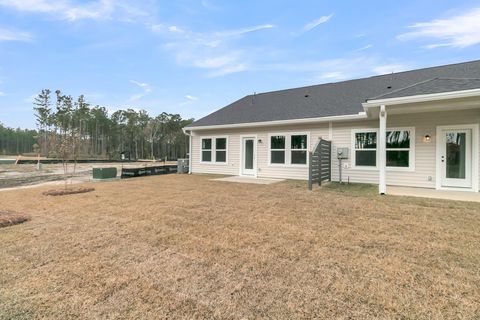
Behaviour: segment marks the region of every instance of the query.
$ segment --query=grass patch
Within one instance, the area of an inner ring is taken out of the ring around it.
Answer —
[[[255,318],[292,319],[305,318],[332,319],[340,318],[421,319],[474,319],[479,317],[480,285],[480,204],[385,196],[377,196],[375,187],[355,185],[325,185],[308,193],[305,182],[287,181],[270,185],[255,185],[215,182],[207,176],[191,175],[166,175],[97,184],[95,193],[80,194],[74,197],[44,197],[37,188],[2,192],[2,210],[24,212],[33,216],[30,223],[0,230],[0,314],[29,318],[26,309],[36,318],[60,319],[79,318],[145,319],[174,318],[250,319]]]

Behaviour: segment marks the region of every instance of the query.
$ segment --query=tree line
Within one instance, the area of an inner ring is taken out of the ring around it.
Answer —
[[[156,116],[151,116],[144,110],[125,109],[118,110],[110,114],[105,107],[97,105],[93,106],[86,102],[84,96],[80,95],[77,99],[58,90],[53,93],[48,89],[43,89],[34,100],[34,108],[38,129],[36,138],[39,154],[50,157],[61,157],[65,143],[72,144],[77,158],[93,158],[120,159],[122,154],[128,159],[174,159],[185,157],[188,152],[188,138],[184,135],[182,128],[191,123],[194,119],[184,119],[178,114],[162,113]]]
[[[15,155],[34,152],[36,142],[37,134],[36,130],[22,129],[19,128],[15,129],[7,127],[0,123],[0,154],[7,155]]]

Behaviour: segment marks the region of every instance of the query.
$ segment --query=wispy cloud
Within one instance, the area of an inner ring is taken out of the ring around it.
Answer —
[[[343,58],[314,61],[306,61],[295,63],[284,63],[261,66],[261,70],[268,71],[278,71],[303,74],[309,76],[311,81],[315,82],[338,81],[351,79],[374,75],[391,73],[392,72],[398,72],[411,69],[408,64],[402,62],[396,61],[389,64],[382,63],[382,59],[366,56],[358,56],[354,57],[347,57]]]
[[[0,91],[0,97],[2,97],[6,95],[4,92]]]
[[[416,23],[408,27],[414,31],[412,31],[399,35],[397,38],[401,40],[409,40],[421,38],[433,39],[437,41],[437,42],[426,45],[425,47],[431,49],[441,47],[450,47],[463,48],[475,45],[480,44],[480,8],[475,8],[463,14],[443,19],[437,19],[430,21]]]
[[[121,0],[101,0],[77,3],[67,0],[58,0],[54,1],[40,0],[0,0],[0,6],[24,12],[47,14],[54,17],[57,16],[63,20],[74,21],[86,19],[95,20],[104,20],[113,19],[114,16],[120,20],[130,20],[135,16],[143,16],[148,14],[144,11]]]
[[[333,16],[333,14],[331,14],[327,16],[321,16],[321,17],[310,22],[305,25],[302,30],[303,32],[307,32],[315,28],[324,23],[328,22]]]
[[[33,36],[29,33],[20,31],[16,31],[0,28],[0,41],[20,41],[27,42],[32,40]]]
[[[130,80],[131,83],[143,89],[143,92],[132,95],[128,100],[128,102],[131,102],[139,100],[147,95],[151,92],[151,88],[149,84],[141,82],[139,82],[134,80]]]
[[[373,68],[373,72],[378,75],[393,73],[405,71],[410,69],[412,68],[405,64],[394,64],[396,63],[392,64],[379,65]]]
[[[357,49],[353,50],[353,52],[359,52],[372,48],[373,46],[372,44],[368,44],[368,45],[361,47]]]
[[[249,67],[248,48],[237,48],[235,44],[236,40],[246,36],[251,33],[258,32],[276,27],[271,24],[263,24],[255,26],[231,30],[226,30],[202,33],[200,32],[194,32],[182,27],[158,24],[149,26],[152,31],[162,36],[168,42],[164,45],[164,49],[173,53],[178,64],[208,70],[206,74],[209,77],[218,77],[247,70]]]
[[[207,9],[212,10],[219,10],[220,8],[216,5],[211,2],[212,1],[206,0],[202,0],[201,3],[202,6]]]
[[[191,95],[186,95],[185,98],[186,100],[180,103],[179,106],[186,106],[191,104],[194,103],[194,102],[199,100],[199,98]]]

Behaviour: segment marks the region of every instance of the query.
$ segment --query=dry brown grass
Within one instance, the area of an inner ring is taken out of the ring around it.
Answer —
[[[277,319],[320,318],[472,319],[480,317],[480,204],[377,196],[371,188],[362,186],[330,187],[307,192],[305,183],[289,182],[265,186],[210,181],[208,176],[166,175],[95,184],[96,192],[60,197],[43,197],[41,188],[1,193],[1,209],[29,213],[33,219],[28,223],[0,230],[0,319],[26,319],[37,318],[60,319],[85,318],[120,319],[203,318],[236,319],[268,318]]]
[[[83,193],[91,192],[95,190],[94,188],[86,187],[81,187],[75,188],[69,187],[71,188],[57,189],[48,190],[44,192],[43,191],[43,195],[52,196],[60,196],[76,194]]]
[[[0,210],[0,228],[4,227],[11,226],[25,222],[29,220],[29,217],[23,214],[21,214],[13,212],[1,212]]]

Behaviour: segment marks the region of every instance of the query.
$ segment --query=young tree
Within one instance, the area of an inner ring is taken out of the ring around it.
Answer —
[[[43,141],[39,141],[41,148],[41,152],[48,155],[48,131],[50,123],[51,115],[51,99],[50,95],[51,91],[48,89],[43,89],[40,94],[36,97],[35,96],[33,104],[37,107],[33,107],[36,113],[35,116],[37,121],[37,125],[39,129],[43,134]]]

